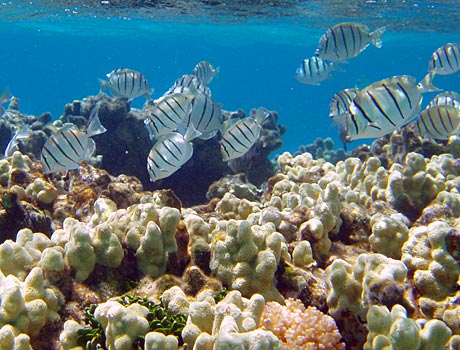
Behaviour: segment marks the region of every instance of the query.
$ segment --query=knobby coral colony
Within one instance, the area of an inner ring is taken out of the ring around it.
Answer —
[[[226,163],[215,167],[212,177],[203,176],[204,165],[214,162],[206,149],[213,140],[198,140],[194,160],[200,167],[175,174],[185,186],[145,191],[145,166],[139,167],[131,159],[139,158],[132,137],[148,142],[142,122],[125,101],[101,95],[67,105],[63,119],[84,126],[94,103],[100,103],[99,117],[105,125],[113,125],[120,140],[127,140],[123,167],[106,169],[112,140],[103,138],[105,134],[94,137],[103,155],[83,164],[76,170],[44,176],[38,158],[41,144],[62,122],[10,112],[5,119],[11,130],[23,119],[31,123],[32,135],[18,144],[18,151],[0,161],[0,329],[1,349],[196,349],[389,349],[460,349],[459,303],[460,189],[460,137],[452,136],[445,144],[427,143],[406,129],[354,151],[353,156],[334,155],[330,140],[305,147],[320,155],[326,150],[331,163],[308,152],[278,155],[275,165],[268,161],[268,154],[280,144],[281,129],[276,126],[276,112],[264,122],[259,147],[249,161],[231,165],[248,174],[231,175]],[[190,186],[190,182],[204,177],[206,185]],[[201,192],[188,197],[188,192]]]

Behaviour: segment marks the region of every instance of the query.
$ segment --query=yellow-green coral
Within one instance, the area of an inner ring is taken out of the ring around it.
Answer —
[[[446,246],[446,240],[449,235],[454,232],[453,228],[447,223],[439,221],[435,221],[427,226],[414,227],[410,229],[408,241],[402,246],[402,260],[409,270],[414,273],[414,282],[421,293],[423,297],[435,300],[441,300],[455,291],[460,272],[460,267],[458,263],[449,252]]]
[[[364,350],[433,350],[444,349],[448,342],[451,336],[451,331],[442,321],[436,320],[431,320],[425,323],[423,327],[413,320],[407,317],[406,310],[400,305],[396,304],[392,308],[390,313],[387,307],[375,305],[371,306],[368,312],[367,317],[369,332],[367,337],[367,341],[364,346]]]
[[[276,270],[282,254],[286,249],[283,236],[276,231],[273,223],[268,223],[262,226],[255,225],[251,226],[248,221],[241,221],[231,220],[226,223],[221,222],[222,227],[214,230],[213,235],[215,239],[212,245],[214,253],[210,264],[211,269],[224,284],[230,288],[239,290],[243,296],[249,296],[255,293],[260,293],[268,300],[284,300],[276,288],[274,279]]]

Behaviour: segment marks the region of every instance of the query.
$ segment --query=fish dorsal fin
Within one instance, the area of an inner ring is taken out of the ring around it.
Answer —
[[[189,127],[188,127],[184,136],[184,139],[189,142],[198,137],[202,135],[202,133],[195,128],[193,124],[194,123],[190,123]]]
[[[438,88],[432,84],[432,81],[435,75],[434,71],[430,72],[423,78],[423,80],[419,82],[417,86],[421,91],[422,93],[426,92],[430,92],[441,91],[443,90]]]
[[[227,120],[223,123],[222,132],[224,133],[231,127],[235,124],[241,119],[236,118],[232,118]]]
[[[78,130],[78,128],[75,124],[71,123],[64,123],[62,127],[57,131],[61,132],[62,131],[66,131],[70,129],[74,129]]]
[[[89,123],[87,127],[86,133],[88,137],[90,137],[101,134],[107,131],[107,130],[101,123],[98,116],[98,112],[100,107],[99,102],[93,109],[91,112],[89,119]]]

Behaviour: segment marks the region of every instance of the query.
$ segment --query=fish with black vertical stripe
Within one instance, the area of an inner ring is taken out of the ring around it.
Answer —
[[[429,62],[428,71],[433,72],[440,75],[447,75],[452,74],[460,70],[460,43],[448,43],[443,46],[437,49],[432,55]]]
[[[368,47],[370,43],[379,48],[382,46],[382,37],[386,27],[381,27],[370,33],[368,26],[353,22],[344,22],[336,25],[328,29],[320,38],[319,45],[315,53],[318,56],[324,59],[335,62],[345,61],[355,57]]]
[[[429,106],[430,107],[441,105],[450,105],[460,109],[460,94],[454,91],[445,91],[437,95],[430,101]]]
[[[345,149],[346,149],[347,137],[347,127],[346,125],[349,108],[353,100],[356,96],[359,91],[359,88],[347,88],[335,93],[330,103],[330,112],[329,117],[333,119],[336,124],[337,122],[339,129],[339,137],[341,140]]]
[[[196,77],[200,79],[205,85],[207,85],[211,82],[213,78],[218,76],[220,68],[214,68],[209,62],[205,61],[200,61],[194,68],[193,73]]]
[[[200,135],[200,132],[198,131],[191,125],[184,135],[177,132],[171,132],[160,136],[150,151],[147,160],[147,169],[152,182],[168,177],[181,168],[193,155],[193,145],[191,141]]]
[[[333,119],[338,122],[345,117],[353,100],[356,96],[360,89],[356,88],[347,88],[349,89],[344,89],[334,94],[333,98],[331,99],[330,106],[330,112],[329,116]]]
[[[156,101],[154,106],[150,106],[148,105],[144,107],[143,112],[145,120],[144,121],[151,139],[170,132],[176,130],[179,125],[189,116],[192,108],[192,101],[194,94],[174,93],[173,94],[167,95]]]
[[[215,136],[222,128],[223,120],[221,104],[217,102],[208,95],[200,91],[196,91],[192,100],[192,109],[190,114],[187,118],[183,120],[182,125],[185,128],[189,128],[191,124],[202,134],[198,137],[201,139],[209,139]]]
[[[459,133],[460,119],[460,109],[452,105],[437,105],[435,106],[429,106],[421,112],[414,123],[414,128],[417,135],[424,137],[433,138],[439,140],[446,140],[451,136]]]
[[[177,79],[173,85],[164,95],[175,93],[187,93],[188,89],[194,88],[199,91],[211,97],[211,92],[209,88],[197,77],[195,75],[187,74],[188,75],[183,75]]]
[[[64,124],[60,129],[48,138],[43,147],[41,154],[41,162],[45,173],[63,172],[74,169],[79,168],[79,163],[85,160],[89,160],[94,153],[97,146],[92,138],[90,137],[104,133],[106,130],[101,123],[97,114],[98,107],[95,107],[91,115],[89,124],[85,132],[81,132],[75,124],[69,123]]]
[[[325,80],[331,79],[330,73],[335,70],[340,70],[342,69],[337,69],[333,62],[330,62],[319,57],[314,56],[304,60],[296,71],[295,77],[299,82],[304,84],[319,85],[319,83]]]
[[[420,110],[422,99],[422,94],[431,91],[438,91],[440,90],[432,85],[433,73],[428,73],[422,81],[417,84],[416,78],[407,75],[391,77],[372,84],[358,92],[350,105],[346,120],[346,129],[347,133],[346,137],[348,141],[365,138],[375,138],[383,136],[392,132],[409,123],[416,117]]]
[[[223,161],[227,161],[244,156],[259,139],[262,127],[262,123],[269,115],[266,109],[262,108],[253,111],[252,116],[241,119],[228,126],[222,136],[221,142],[221,152],[223,157]]]
[[[140,72],[126,68],[118,68],[107,74],[108,81],[99,79],[101,86],[101,90],[109,89],[111,93],[114,97],[125,98],[129,101],[132,101],[135,97],[144,96],[148,101],[153,91],[145,77]]]

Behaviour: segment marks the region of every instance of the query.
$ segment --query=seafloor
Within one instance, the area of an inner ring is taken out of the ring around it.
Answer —
[[[316,140],[314,144],[301,147],[297,154],[284,153],[269,161],[281,144],[284,130],[274,110],[265,122],[256,152],[231,167],[221,161],[217,140],[197,141],[193,159],[171,177],[154,184],[149,182],[145,164],[150,142],[139,113],[123,101],[98,94],[67,105],[61,118],[53,123],[49,114],[34,116],[21,114],[18,99],[13,100],[0,121],[0,140],[3,149],[18,128],[27,122],[33,131],[29,139],[21,141],[15,154],[0,161],[0,349],[111,349],[194,349],[198,350],[339,349],[460,349],[459,285],[460,263],[460,138],[456,136],[441,144],[422,140],[407,128],[348,153],[335,149],[332,140]],[[47,137],[66,121],[84,127],[95,103],[100,104],[99,117],[109,131],[96,137],[97,156],[68,173],[45,175],[38,156]],[[226,112],[227,118],[246,114],[242,111]]]

